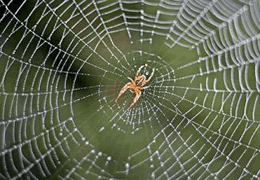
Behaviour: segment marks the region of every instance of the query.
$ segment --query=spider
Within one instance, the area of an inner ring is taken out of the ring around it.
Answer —
[[[139,99],[141,95],[141,90],[145,89],[148,87],[143,87],[145,84],[149,82],[152,77],[154,73],[154,68],[149,78],[146,81],[146,76],[144,75],[138,76],[140,75],[138,75],[141,70],[144,66],[140,66],[138,70],[135,75],[135,80],[134,80],[129,77],[127,77],[131,82],[126,83],[122,88],[119,93],[117,97],[116,102],[118,102],[118,100],[123,93],[128,89],[129,89],[131,93],[135,93],[136,95],[134,99],[132,104],[131,104],[129,108],[131,108]]]

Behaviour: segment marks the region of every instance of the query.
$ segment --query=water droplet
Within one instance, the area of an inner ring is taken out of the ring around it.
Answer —
[[[155,176],[154,171],[151,175],[151,176],[154,180]]]
[[[108,156],[107,159],[109,161],[112,159],[111,156]]]

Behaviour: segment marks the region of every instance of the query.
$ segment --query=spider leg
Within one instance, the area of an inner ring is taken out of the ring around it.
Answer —
[[[146,89],[150,87],[152,85],[147,85],[149,86],[145,86],[141,89]]]
[[[154,75],[155,67],[154,69],[153,67],[152,72],[150,76],[146,82],[149,82],[153,75]]]
[[[119,99],[122,94],[129,88],[130,88],[131,82],[129,82],[123,86],[119,93],[117,97],[116,101],[117,103]]]
[[[141,91],[137,92],[136,91],[136,95],[134,99],[132,104],[131,104],[129,108],[131,108],[139,99],[141,95]]]
[[[138,78],[138,75],[141,70],[144,66],[142,66],[144,65],[140,66],[137,72],[136,71],[135,79]]]
[[[129,77],[126,77],[132,82],[130,83],[135,84],[135,81]]]

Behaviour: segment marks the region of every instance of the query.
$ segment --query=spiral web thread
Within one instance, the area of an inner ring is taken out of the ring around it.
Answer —
[[[260,152],[259,107],[260,75],[259,71],[260,53],[260,4],[258,0],[197,0],[163,0],[159,1],[145,0],[140,1],[124,0],[97,0],[80,1],[74,0],[62,1],[34,0],[14,1],[0,0],[0,81],[1,120],[0,125],[0,179],[190,179],[260,179]],[[124,93],[118,102],[114,102],[120,90],[128,81],[127,77],[133,78],[140,66],[143,66],[139,75],[145,75],[148,79],[154,67],[155,72],[138,101],[133,107],[129,108],[135,96],[129,90]]]

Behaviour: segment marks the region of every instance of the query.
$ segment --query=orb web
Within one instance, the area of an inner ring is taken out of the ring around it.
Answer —
[[[100,0],[82,1],[36,0],[10,1],[0,0],[0,102],[0,179],[190,179],[260,179],[259,109],[260,105],[259,94],[260,89],[259,66],[260,53],[259,43],[260,5],[257,0],[246,1],[224,0],[177,0],[173,1],[165,0],[156,1],[150,0],[135,1],[125,0]],[[142,65],[140,74],[149,77],[154,69],[154,74],[134,106],[129,108],[136,94],[127,90],[116,103],[119,90],[131,79]]]

